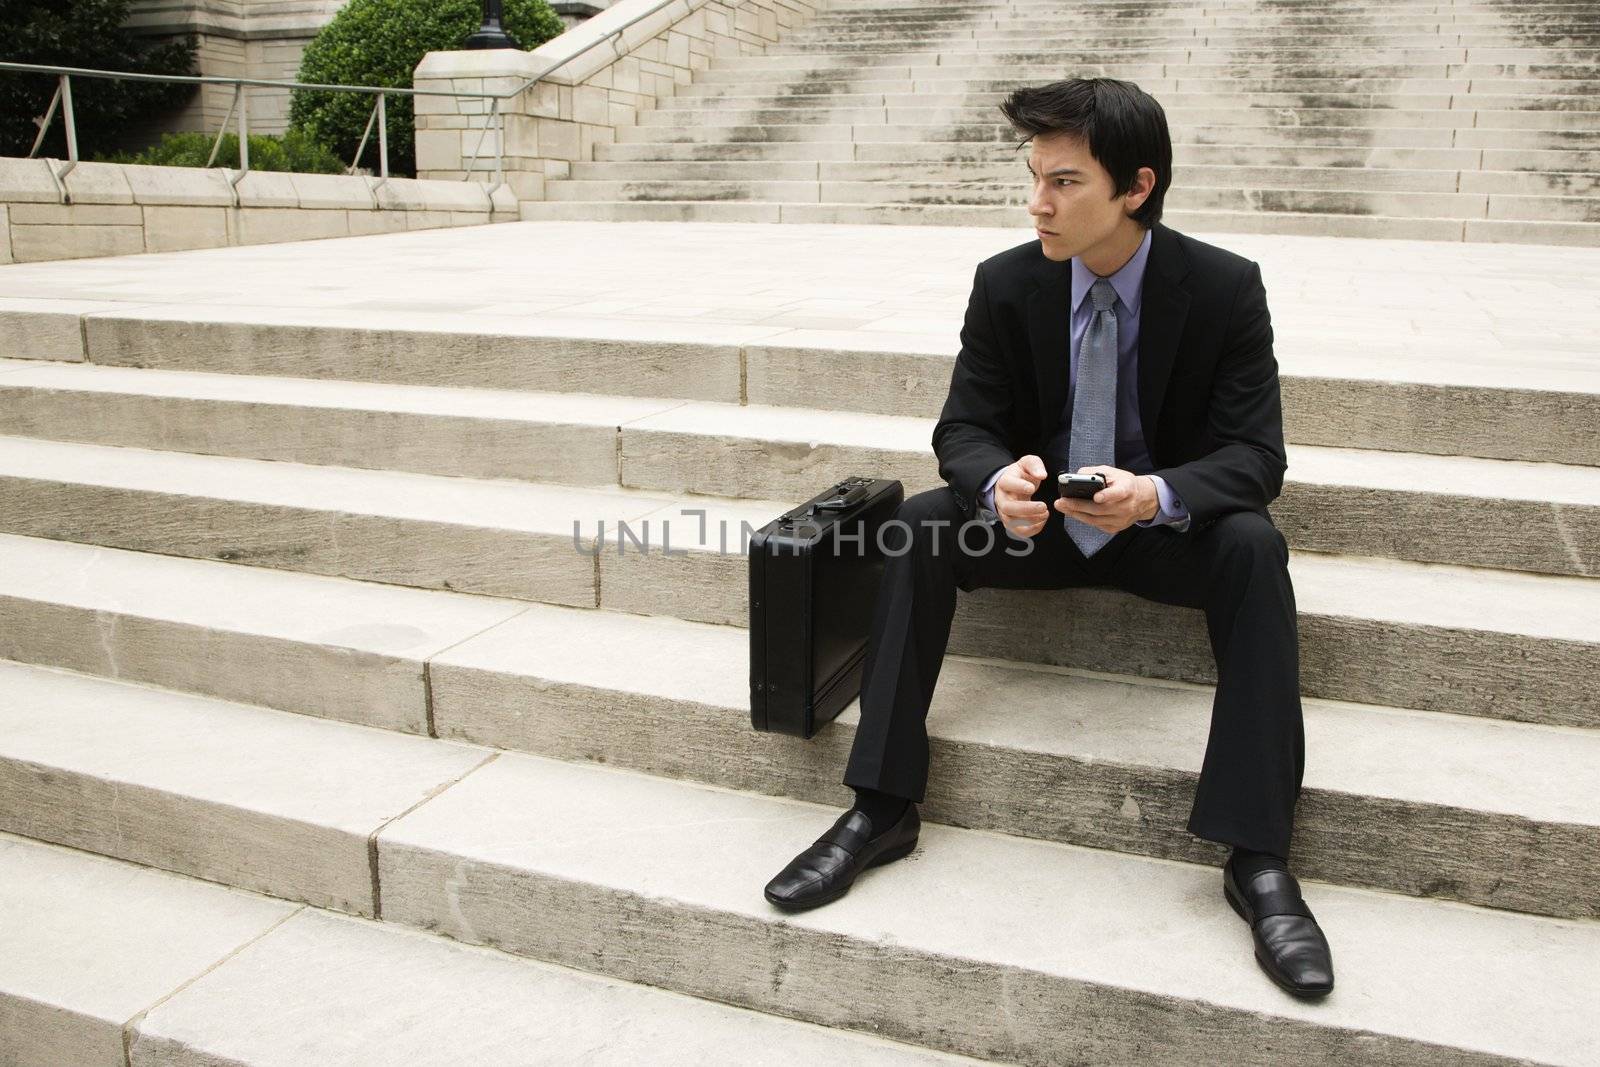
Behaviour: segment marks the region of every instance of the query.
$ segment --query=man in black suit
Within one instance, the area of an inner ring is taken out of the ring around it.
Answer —
[[[857,802],[766,886],[766,899],[786,911],[814,907],[842,896],[862,870],[907,855],[915,846],[929,763],[925,721],[949,635],[958,589],[1113,586],[1159,602],[1204,609],[1218,672],[1210,735],[1188,825],[1194,835],[1234,846],[1223,870],[1224,895],[1253,931],[1257,960],[1274,982],[1299,997],[1325,996],[1333,984],[1330,949],[1286,864],[1304,760],[1294,599],[1284,541],[1266,507],[1279,494],[1286,463],[1272,330],[1260,270],[1254,262],[1159,225],[1171,171],[1171,140],[1160,104],[1134,85],[1109,79],[1075,79],[1014,92],[1001,107],[1009,122],[1032,141],[1030,202],[1039,237],[978,265],[949,393],[932,439],[946,486],[906,498],[896,516],[912,529],[907,552],[888,554],[865,658],[859,722],[844,781],[856,790]],[[1057,473],[1102,474],[1105,484],[1089,499],[1058,499]],[[1007,536],[975,538],[967,525],[1000,522]]]

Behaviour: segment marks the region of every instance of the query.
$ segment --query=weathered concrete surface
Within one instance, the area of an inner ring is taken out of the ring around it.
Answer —
[[[786,917],[761,899],[760,886],[834,817],[831,809],[508,754],[384,831],[378,842],[386,917],[539,958],[838,1026],[867,1029],[974,1055],[1035,1063],[1077,1059],[1258,1062],[1376,1056],[1393,1063],[1583,1062],[1597,1054],[1585,1004],[1600,953],[1600,927],[1314,885],[1308,897],[1336,950],[1342,987],[1361,991],[1319,1004],[1295,1003],[1241,964],[1250,951],[1247,931],[1222,899],[1216,870],[929,825],[914,856],[861,878],[844,900],[801,916]]]
[[[1593,886],[1600,843],[1600,737],[1590,731],[1530,726],[1311,699],[1305,702],[1309,764],[1296,824],[1295,869],[1313,878],[1561,916],[1600,918]],[[438,735],[563,759],[600,763],[742,790],[847,806],[854,796],[840,783],[860,708],[854,703],[810,741],[751,730],[745,630],[613,613],[536,608],[440,655],[429,666]],[[1213,691],[1202,687],[950,656],[943,666],[928,721],[931,755],[926,815],[937,822],[1210,864],[1222,850],[1189,835],[1185,827],[1206,742]],[[1377,823],[1390,829],[1376,838],[1367,829]]]
[[[469,772],[493,754],[483,750],[220,701],[27,666],[0,663],[0,686],[7,694],[0,721],[0,829],[339,911],[372,915],[376,904],[368,840],[382,825]]]
[[[518,613],[524,605],[494,599],[433,592],[0,534],[0,659],[58,667],[320,716],[418,733],[428,730],[423,664],[429,656]]]
[[[123,1027],[144,1011],[290,915],[296,906],[0,833],[0,909],[8,919],[0,926],[0,1054],[7,1065],[71,1064],[77,1067],[123,1067]]]
[[[402,1062],[417,1067],[455,1067],[466,1062],[502,1065],[679,1063],[779,1065],[799,1057],[843,1067],[969,1063],[973,1061],[844,1032],[833,1032],[759,1013],[553,967],[409,931],[305,910],[148,1014],[129,1044],[133,1067],[207,1067],[219,1061],[261,1067],[301,1067],[309,1054],[326,1067]]]

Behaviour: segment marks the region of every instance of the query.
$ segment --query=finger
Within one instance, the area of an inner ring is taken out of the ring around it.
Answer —
[[[1023,473],[1033,479],[1036,483],[1040,482],[1048,475],[1042,460],[1039,456],[1030,454],[1020,458],[1017,465]]]
[[[1087,500],[1072,498],[1060,498],[1061,509],[1066,513],[1087,522],[1090,518],[1103,517],[1109,514],[1108,510],[1102,506]]]
[[[1037,490],[1037,483],[1031,483],[1024,477],[1020,475],[1003,475],[996,484],[997,488],[1003,489],[1013,496],[1025,499],[1032,496]]]
[[[1105,489],[1100,490],[1094,495],[1093,500],[1096,504],[1107,505],[1120,503],[1132,495],[1132,487],[1129,482],[1124,481],[1115,483],[1109,483]]]

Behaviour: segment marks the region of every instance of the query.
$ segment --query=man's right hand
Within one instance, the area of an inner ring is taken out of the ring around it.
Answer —
[[[1045,466],[1038,455],[1026,455],[1002,470],[994,486],[994,508],[1008,532],[1020,537],[1032,537],[1041,531],[1049,520],[1051,511],[1047,504],[1031,498],[1048,476]]]

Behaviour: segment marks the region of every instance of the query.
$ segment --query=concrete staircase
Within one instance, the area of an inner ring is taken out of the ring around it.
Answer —
[[[1174,131],[1175,171],[1167,221],[1187,230],[1600,245],[1600,8],[1578,0],[1471,0],[1377,3],[1360,0],[1086,0],[1066,6],[1041,0],[918,3],[845,0],[759,56],[722,58],[630,128],[547,186],[547,201],[523,203],[524,219],[671,220],[1012,226],[1024,223],[1028,183],[1016,137],[997,109],[1010,89],[1069,76],[1105,75],[1135,80],[1162,101]]]
[[[1286,998],[1251,964],[1249,934],[1220,897],[1217,849],[1183,832],[1209,719],[1211,662],[1200,616],[1101,591],[964,595],[932,715],[933,770],[920,849],[819,911],[785,917],[760,897],[760,886],[837,814],[856,708],[809,743],[749,729],[741,533],[844,474],[874,471],[921,489],[938,483],[928,442],[973,261],[1026,237],[1001,231],[528,223],[489,228],[5,268],[0,278],[0,827],[0,983],[0,1045],[20,1064],[607,1062],[1140,1062],[1600,1063],[1591,996],[1600,978],[1600,444],[1600,383],[1572,296],[1600,280],[1595,251],[1250,237],[1228,242],[1264,262],[1284,368],[1291,478],[1274,513],[1293,547],[1309,760],[1293,859],[1335,950],[1340,988],[1322,1005]],[[901,302],[851,327],[842,290]],[[1426,293],[1374,299],[1398,262]],[[1398,355],[1374,340],[1421,322]]]

